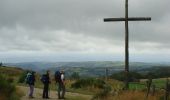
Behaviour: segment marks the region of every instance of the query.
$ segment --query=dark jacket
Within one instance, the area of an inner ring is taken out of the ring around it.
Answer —
[[[50,82],[49,74],[44,74],[43,76],[42,74],[41,81],[45,84],[49,84]]]

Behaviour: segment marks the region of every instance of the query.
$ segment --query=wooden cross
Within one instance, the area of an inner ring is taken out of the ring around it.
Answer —
[[[151,17],[128,17],[128,0],[126,0],[125,3],[125,18],[105,18],[104,21],[105,22],[120,21],[125,21],[125,72],[126,76],[125,85],[125,89],[128,89],[129,87],[129,79],[128,75],[129,71],[129,34],[128,36],[129,32],[128,25],[128,21],[144,21],[151,20]]]

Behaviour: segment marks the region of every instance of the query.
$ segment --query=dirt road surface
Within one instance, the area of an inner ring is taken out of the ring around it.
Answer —
[[[45,100],[47,99],[43,99],[42,96],[42,94],[43,90],[38,88],[35,88],[34,91],[34,98],[30,99],[29,97],[28,99],[28,94],[29,88],[27,87],[22,86],[18,86],[18,87],[20,90],[21,91],[22,91],[24,95],[21,99],[22,100]],[[76,93],[67,92],[65,97],[67,98],[64,100],[79,100],[78,98],[80,98],[80,100],[85,100],[89,100],[93,97],[91,95],[87,95]],[[49,94],[50,99],[47,100],[50,100],[59,100],[57,96],[57,91],[50,91]],[[60,100],[62,100],[61,98]]]

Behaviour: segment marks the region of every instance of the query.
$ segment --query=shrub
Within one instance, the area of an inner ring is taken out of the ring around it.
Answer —
[[[72,88],[81,88],[92,87],[99,88],[103,88],[103,87],[105,83],[103,80],[91,78],[86,78],[88,79],[81,79],[76,81],[76,82],[71,85]]]
[[[139,81],[139,79],[145,78],[143,77],[145,76],[141,74],[136,72],[130,72],[128,74],[129,76],[129,80],[130,82]],[[112,78],[120,81],[124,81],[126,79],[125,74],[125,72],[117,72],[119,73],[115,73],[110,76]]]
[[[14,82],[14,78],[10,77],[11,78],[7,78],[7,80],[9,83],[13,83]]]
[[[9,80],[8,82],[8,80],[5,76],[1,75],[0,76],[0,98],[3,98],[5,100],[18,100],[19,98],[15,93],[16,89],[14,85],[12,83],[11,84]]]
[[[111,90],[112,90],[110,85],[106,84],[105,84],[102,90],[95,95],[92,100],[105,100],[109,97]]]
[[[79,73],[77,72],[73,72],[71,76],[71,79],[78,80],[76,79],[80,79]]]
[[[18,83],[24,83],[25,81],[26,75],[27,77],[27,72],[25,72],[27,71],[23,72],[20,76],[18,80]]]

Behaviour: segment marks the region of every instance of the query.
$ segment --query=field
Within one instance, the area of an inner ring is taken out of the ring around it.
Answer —
[[[146,89],[146,82],[147,80],[146,79],[142,79],[142,80],[139,81],[141,82],[131,82],[129,85],[130,89],[133,90],[142,90]],[[165,88],[166,82],[166,78],[159,78],[157,79],[153,79],[152,81],[152,85],[155,85],[157,89]]]

